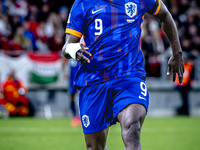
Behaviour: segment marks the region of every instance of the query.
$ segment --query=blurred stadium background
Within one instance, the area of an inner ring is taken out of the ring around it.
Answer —
[[[23,146],[14,147],[17,142],[19,146],[25,144],[17,138],[27,139],[33,142],[30,149],[54,149],[58,146],[61,149],[83,149],[84,143],[83,135],[81,133],[81,128],[72,129],[69,125],[69,120],[72,116],[69,104],[70,100],[69,89],[69,81],[68,76],[70,71],[68,63],[65,67],[65,71],[63,71],[63,62],[65,61],[61,53],[65,38],[65,27],[73,0],[1,0],[0,5],[0,86],[1,95],[0,99],[3,99],[4,84],[9,74],[14,70],[17,78],[25,85],[27,91],[26,96],[32,104],[35,109],[34,118],[0,119],[0,149],[4,150],[17,149],[24,149]],[[192,67],[186,75],[189,79],[185,81],[189,87],[188,104],[190,117],[177,118],[178,113],[177,110],[184,104],[177,84],[172,82],[172,76],[167,76],[167,62],[172,53],[166,37],[161,29],[158,21],[149,15],[145,15],[145,20],[143,24],[143,31],[141,39],[141,45],[145,60],[145,66],[147,73],[147,78],[146,82],[150,93],[150,105],[147,120],[144,127],[144,131],[142,135],[145,139],[141,139],[146,144],[143,149],[168,149],[195,150],[199,149],[198,144],[192,144],[199,138],[200,132],[199,128],[200,124],[199,118],[200,114],[200,0],[162,0],[167,6],[173,17],[177,26],[182,48],[184,52],[183,56]],[[119,139],[108,142],[113,149],[119,149],[118,142],[120,138],[119,126],[115,126],[109,136],[115,139],[115,130],[119,136]],[[3,103],[0,106],[0,118],[8,118],[9,114]],[[70,148],[70,142],[68,135],[82,142],[79,148],[75,145]],[[40,133],[42,141],[35,141],[27,135],[32,135],[36,138],[32,133]],[[55,145],[37,143],[37,142],[54,142]],[[2,144],[8,140],[11,145]],[[163,134],[169,134],[174,133],[163,138]],[[50,119],[53,118],[53,120],[46,121],[42,118]],[[174,143],[174,145],[167,144],[167,141]],[[60,137],[52,137],[53,133]],[[124,148],[120,140],[121,149]],[[152,141],[147,140],[154,136]],[[19,132],[23,135],[18,137]],[[75,100],[78,101],[78,94]],[[183,139],[179,138],[184,134]],[[40,146],[34,146],[36,143]],[[25,145],[30,146],[27,142]],[[154,119],[151,117],[159,117]],[[173,117],[167,119],[165,117]],[[65,131],[65,124],[67,129]]]

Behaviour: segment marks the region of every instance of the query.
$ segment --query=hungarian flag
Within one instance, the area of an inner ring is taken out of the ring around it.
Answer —
[[[50,53],[46,54],[42,53],[28,53],[28,56],[32,64],[32,68],[30,72],[30,78],[31,82],[34,82],[40,84],[45,84],[52,83],[56,81],[57,81],[59,73],[61,68],[61,64],[59,60],[59,54],[57,53]]]

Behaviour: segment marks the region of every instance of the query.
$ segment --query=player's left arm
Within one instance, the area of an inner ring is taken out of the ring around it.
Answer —
[[[173,82],[174,82],[176,78],[176,74],[178,74],[180,84],[182,83],[184,70],[184,64],[182,56],[182,49],[180,45],[178,34],[177,30],[176,25],[170,13],[162,1],[160,0],[160,4],[159,8],[160,10],[154,16],[161,21],[161,26],[167,37],[171,46],[173,55],[170,58],[168,64],[168,68],[167,75],[169,75],[172,71],[173,75]]]

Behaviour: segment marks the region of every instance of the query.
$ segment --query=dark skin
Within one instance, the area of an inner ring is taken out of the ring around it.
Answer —
[[[140,131],[146,115],[146,110],[144,106],[139,104],[130,104],[120,112],[117,116],[117,118],[121,126],[122,134],[122,138],[125,146],[125,150],[141,150],[140,137]],[[168,68],[167,75],[171,75],[171,71],[173,74],[173,82],[174,82],[176,78],[176,74],[178,75],[180,84],[182,83],[184,70],[184,65],[182,55],[182,51],[179,40],[176,26],[173,20],[171,15],[161,0],[161,8],[159,12],[155,17],[160,20],[161,25],[163,30],[168,38],[169,41],[172,48],[172,50],[173,54],[169,60],[168,64]],[[106,143],[108,129],[107,129],[102,130],[102,131],[90,134],[85,134],[85,140],[86,142],[87,150],[104,150]],[[89,59],[82,54],[85,54],[89,56],[89,57],[93,56],[87,50],[89,49],[81,44],[81,48],[76,54],[76,60],[85,63],[90,63],[90,59]],[[80,41],[80,38],[77,37],[73,35],[67,35],[66,38],[66,44],[71,43],[76,43]],[[67,54],[65,52],[65,46],[63,48],[63,55],[67,58],[72,58]]]
[[[166,35],[169,41],[172,48],[172,50],[173,54],[169,60],[168,64],[168,68],[167,75],[170,75],[171,71],[173,74],[173,82],[175,81],[176,77],[176,72],[178,75],[180,84],[182,84],[183,79],[184,67],[184,62],[182,56],[182,51],[179,40],[178,35],[177,29],[175,23],[172,18],[171,14],[168,11],[166,7],[161,0],[161,9],[160,11],[155,17],[160,20],[162,28]]]

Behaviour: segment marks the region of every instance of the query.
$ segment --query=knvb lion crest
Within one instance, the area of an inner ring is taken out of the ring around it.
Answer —
[[[125,4],[125,10],[127,15],[132,18],[137,14],[137,5],[136,4],[132,2],[129,2]]]
[[[87,128],[90,124],[89,116],[85,115],[83,115],[82,118],[83,125]]]

